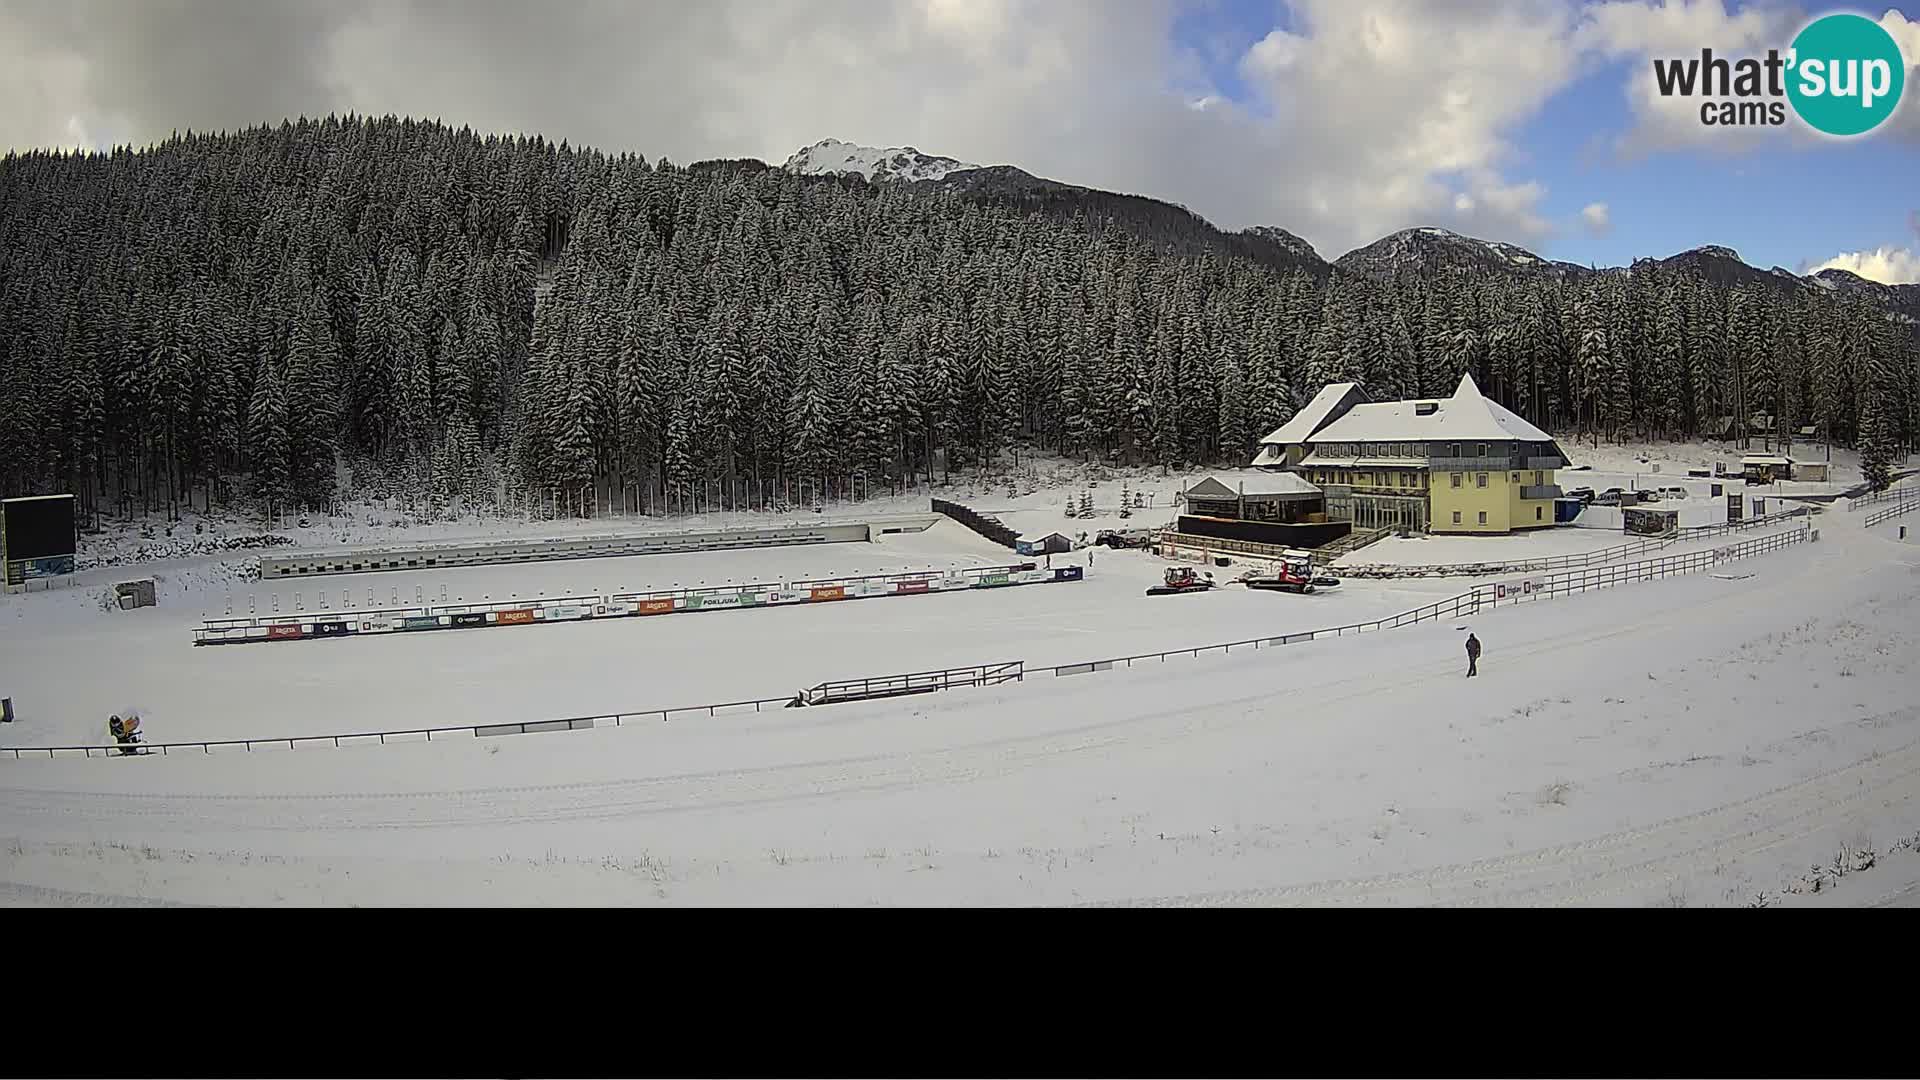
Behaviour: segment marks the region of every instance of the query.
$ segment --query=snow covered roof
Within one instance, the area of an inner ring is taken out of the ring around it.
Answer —
[[[1219,499],[1236,498],[1241,496],[1265,498],[1294,498],[1317,497],[1322,493],[1318,487],[1294,473],[1268,473],[1249,477],[1233,477],[1225,481],[1210,476],[1188,489],[1184,494],[1190,499],[1195,497]]]
[[[1470,376],[1465,374],[1452,397],[1439,400],[1411,400],[1355,405],[1344,415],[1312,435],[1311,443],[1411,440],[1506,440],[1552,442],[1552,436],[1500,405],[1483,398]]]
[[[1357,390],[1357,383],[1346,382],[1330,384],[1322,388],[1309,403],[1285,424],[1262,440],[1263,444],[1296,444],[1308,442],[1347,396]]]
[[[1763,455],[1746,455],[1741,458],[1742,464],[1786,465],[1791,464],[1787,457],[1776,455]]]
[[[1280,464],[1284,463],[1284,452],[1280,447],[1272,445],[1264,445],[1251,463],[1254,466],[1267,466]]]

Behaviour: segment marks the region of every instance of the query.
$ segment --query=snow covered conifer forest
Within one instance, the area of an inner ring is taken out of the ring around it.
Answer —
[[[9,154],[0,171],[0,494],[72,491],[99,514],[331,498],[344,461],[371,462],[418,493],[488,499],[510,492],[586,491],[597,505],[674,508],[697,490],[751,504],[764,493],[837,490],[858,474],[872,490],[1007,461],[1026,446],[1153,464],[1240,462],[1324,382],[1357,380],[1374,399],[1446,394],[1467,370],[1486,393],[1549,430],[1599,439],[1700,436],[1722,417],[1765,413],[1860,449],[1871,478],[1920,437],[1920,355],[1913,322],[1867,292],[1816,288],[1790,275],[1727,283],[1648,262],[1623,271],[1529,274],[1478,268],[1400,268],[1385,277],[1250,255],[1247,244],[1171,207],[1145,227],[1084,188],[1029,194],[798,175],[751,161],[682,166],[408,120],[337,117],[214,135],[189,133],[142,151]]]

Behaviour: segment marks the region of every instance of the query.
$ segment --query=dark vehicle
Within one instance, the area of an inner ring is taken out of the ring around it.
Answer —
[[[1594,501],[1595,495],[1594,489],[1590,487],[1578,487],[1566,491],[1563,497],[1579,499],[1585,505],[1589,505]]]
[[[1152,543],[1153,529],[1130,529],[1128,530],[1102,530],[1097,534],[1094,542],[1096,546],[1106,546],[1117,549],[1136,548],[1146,548]]]

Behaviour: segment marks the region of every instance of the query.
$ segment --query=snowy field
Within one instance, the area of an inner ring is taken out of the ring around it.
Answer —
[[[190,633],[202,615],[246,614],[249,595],[258,611],[292,610],[296,593],[306,608],[325,590],[333,607],[422,589],[431,600],[496,600],[969,565],[1005,565],[1019,558],[949,520],[925,532],[887,535],[878,542],[586,560],[428,572],[346,575],[230,587],[223,582],[165,590],[159,608],[103,612],[84,589],[14,595],[0,609],[0,640],[9,659],[8,689],[23,720],[0,731],[0,746],[103,743],[108,713],[137,707],[150,741],[251,738],[527,720],[773,697],[827,680],[1013,660],[1052,665],[1372,620],[1463,590],[1459,583],[1363,583],[1308,597],[1251,592],[1235,587],[1200,596],[1146,597],[1165,564],[1141,552],[1098,551],[1088,580],[996,590],[530,627],[195,648]],[[1087,560],[1083,552],[1054,558],[1057,565]]]
[[[9,853],[1,895],[13,903],[554,904],[1605,904],[1701,906],[1819,902],[1785,890],[1850,845],[1887,852],[1842,886],[1859,904],[1904,895],[1920,880],[1920,856],[1896,847],[1920,827],[1920,708],[1913,703],[1920,548],[1827,516],[1822,541],[1702,575],[1488,612],[1472,624],[1487,646],[1481,679],[1461,679],[1460,632],[1448,625],[915,699],[624,729],[432,745],[112,761],[0,762],[0,841]],[[1154,601],[1193,612],[1219,596]]]
[[[92,760],[0,760],[0,903],[429,904],[1618,904],[1676,906],[1906,903],[1919,894],[1920,792],[1920,710],[1911,699],[1920,647],[1920,512],[1865,531],[1856,512],[1816,517],[1822,540],[1704,574],[1484,612],[1470,624],[1486,645],[1481,678],[1462,679],[1461,622],[908,699],[576,732],[398,746]],[[189,644],[198,617],[322,588],[487,599],[1012,562],[1011,553],[948,522],[876,542],[333,578],[262,586],[237,580],[233,557],[162,563],[159,609],[103,612],[90,590],[130,572],[95,570],[88,587],[0,600],[0,686],[22,718],[0,731],[0,746],[100,743],[107,712],[140,707],[151,741],[297,735],[592,714],[778,695],[827,679],[1019,659],[1038,666],[1173,649],[1375,619],[1460,592],[1470,581],[1357,581],[1307,597],[1225,588],[1197,596],[1144,597],[1166,564],[1143,553],[1097,550],[1088,580],[978,592],[550,626],[205,648]],[[1171,518],[1170,495],[1201,477],[1137,473],[1098,484],[1095,521],[1065,517],[1079,486],[941,492],[1028,531],[1141,527]],[[1367,548],[1367,562],[1403,546],[1418,563],[1543,557],[1625,542],[1619,533],[1555,531],[1512,538],[1440,538]],[[1821,895],[1795,894],[1812,866],[1864,849],[1882,856]],[[1117,518],[1121,484],[1150,492],[1160,508]]]

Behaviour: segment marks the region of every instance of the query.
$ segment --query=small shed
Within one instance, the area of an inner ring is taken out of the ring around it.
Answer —
[[[115,584],[115,594],[117,606],[122,610],[156,606],[155,582],[152,578]]]
[[[1741,458],[1742,472],[1746,478],[1766,483],[1793,479],[1794,463],[1786,457],[1777,455],[1748,455]]]
[[[1622,507],[1624,531],[1629,534],[1645,536],[1665,536],[1678,529],[1678,510],[1639,506]]]
[[[1016,553],[1024,555],[1038,555],[1071,552],[1073,545],[1071,538],[1061,532],[1051,532],[1043,534],[1019,536],[1016,540]]]
[[[1828,462],[1805,462],[1796,460],[1792,464],[1793,475],[1797,479],[1812,482],[1824,483],[1830,481],[1830,467]]]

